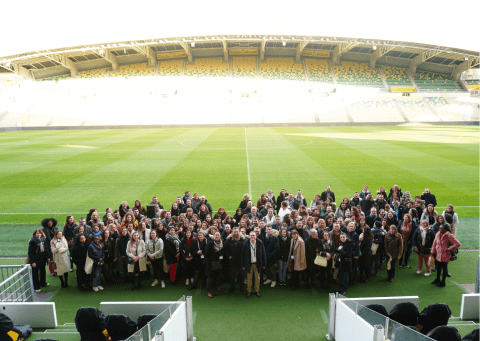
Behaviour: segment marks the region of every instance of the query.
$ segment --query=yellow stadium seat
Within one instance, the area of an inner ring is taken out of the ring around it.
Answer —
[[[366,86],[371,87],[384,88],[384,86],[380,76],[376,70],[369,70],[369,65],[365,63],[349,62],[342,61],[340,66],[333,66],[334,73],[338,84],[354,85],[359,86]]]
[[[161,61],[159,68],[158,75],[161,76],[181,76],[183,68],[183,65],[184,61],[182,60],[170,60],[166,61]]]
[[[194,64],[190,65],[186,64],[185,73],[186,76],[215,77],[227,77],[230,75],[229,68],[229,63],[223,63],[222,58],[204,58],[200,59],[195,59]]]
[[[110,76],[113,77],[118,77],[141,76],[153,76],[155,73],[155,67],[148,68],[146,63],[139,63],[141,64],[137,64],[125,65],[119,66],[118,70],[114,72],[110,72]]]
[[[107,73],[106,70],[89,70],[87,71],[83,71],[79,73],[81,79],[82,78],[101,78],[106,77]]]
[[[234,77],[244,77],[257,78],[257,66],[255,57],[233,57],[232,69],[232,73]]]
[[[327,60],[305,59],[305,64],[307,69],[308,79],[311,81],[325,82],[329,83],[333,83],[333,79],[331,73],[329,69],[328,62]]]
[[[301,80],[305,80],[304,70],[302,64],[295,64],[293,58],[266,58],[266,62],[259,65],[260,69],[260,75],[262,78],[273,79],[286,79]]]

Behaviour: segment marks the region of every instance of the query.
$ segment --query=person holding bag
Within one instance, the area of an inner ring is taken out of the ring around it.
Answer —
[[[215,280],[216,286],[218,292],[223,291],[220,287],[221,281],[220,275],[223,268],[222,264],[225,253],[224,245],[219,231],[216,231],[214,235],[214,239],[207,244],[205,257],[206,261],[206,272],[208,277],[207,282],[206,293],[208,297],[212,298],[211,289]]]
[[[361,255],[358,261],[359,267],[360,277],[359,281],[363,283],[369,283],[370,270],[373,236],[370,227],[366,226],[363,233],[361,233],[359,237],[360,245],[360,251]],[[365,274],[365,277],[362,276]]]
[[[141,289],[142,272],[146,271],[146,261],[145,257],[146,253],[145,245],[144,241],[140,239],[139,232],[135,231],[132,234],[130,242],[127,245],[126,254],[128,258],[128,270],[132,286],[131,290],[133,291],[136,289]],[[137,278],[137,283],[135,286],[135,278]]]
[[[69,264],[69,258],[66,252],[69,250],[68,243],[64,236],[62,230],[57,230],[55,233],[53,238],[50,243],[50,247],[52,254],[53,260],[56,265],[56,273],[60,280],[61,284],[61,288],[68,288],[68,273],[70,269]]]
[[[188,288],[188,290],[192,290],[197,287],[197,283],[199,278],[205,278],[205,253],[207,244],[204,232],[199,230],[197,233],[197,238],[193,244],[193,247],[191,251],[194,256],[194,280]]]
[[[154,281],[151,286],[155,286],[161,281],[162,288],[166,287],[164,281],[163,260],[163,254],[164,244],[162,239],[157,236],[157,231],[153,228],[150,233],[149,239],[146,245],[146,250],[147,258],[152,265],[153,269]]]
[[[451,232],[450,226],[445,224],[441,224],[437,233],[431,249],[431,255],[435,260],[435,265],[437,269],[437,277],[432,283],[439,287],[445,287],[445,282],[448,272],[447,266],[450,261],[453,252],[461,246],[461,244]],[[443,273],[442,280],[440,280],[442,269]]]
[[[93,290],[97,292],[104,289],[100,284],[100,276],[103,271],[105,254],[104,251],[103,246],[100,242],[100,236],[93,236],[93,242],[89,245],[88,250],[88,256],[94,261],[91,272],[91,276],[93,283]]]
[[[175,228],[172,224],[168,229],[168,233],[166,235],[165,246],[164,255],[165,253],[166,262],[170,269],[170,284],[175,285],[176,274],[178,261],[180,256],[180,241],[178,237],[175,233]]]
[[[72,215],[68,215],[65,222],[63,230],[63,234],[65,238],[67,241],[69,250],[70,258],[70,272],[73,272],[73,264],[74,264],[72,255],[74,240],[75,232],[74,234],[75,229],[78,225],[73,216]]]
[[[84,291],[88,290],[82,285],[88,284],[88,278],[85,272],[85,265],[87,257],[88,248],[89,244],[85,235],[86,234],[80,233],[75,240],[75,243],[72,250],[72,257],[73,261],[76,266],[77,287],[79,291]]]
[[[320,243],[319,241],[318,246],[317,254],[327,259],[327,267],[319,266],[320,280],[320,288],[322,289],[329,290],[331,286],[332,282],[332,276],[333,254],[333,245],[330,239],[330,235],[328,231],[324,230],[321,233]]]
[[[41,292],[41,287],[46,287],[50,285],[50,284],[46,282],[46,272],[45,267],[50,261],[50,251],[49,244],[46,238],[44,232],[40,229],[36,229],[33,233],[31,238],[29,242],[28,253],[28,260],[32,267],[32,276],[33,284],[35,292]]]
[[[289,262],[289,268],[293,271],[291,291],[295,291],[299,287],[300,283],[300,273],[306,269],[307,265],[305,253],[305,244],[303,240],[299,235],[298,230],[292,230],[291,235],[292,236],[291,241],[289,254],[288,258]]]
[[[317,256],[317,251],[319,247],[318,231],[314,228],[313,228],[308,231],[310,237],[305,243],[305,251],[307,267],[306,270],[307,274],[306,275],[306,288],[308,289],[311,287],[316,288],[315,280],[316,274],[319,266],[314,264]]]
[[[401,259],[403,254],[403,244],[402,237],[398,234],[397,227],[392,224],[388,233],[385,238],[385,252],[386,256],[390,259],[389,261],[390,265],[390,269],[387,268],[387,272],[388,276],[387,281],[393,282],[395,275],[396,261]]]
[[[427,220],[422,220],[419,228],[415,231],[410,243],[414,248],[418,255],[417,270],[416,274],[421,275],[423,268],[423,263],[425,262],[426,269],[425,276],[431,276],[431,269],[429,265],[429,261],[431,253],[431,248],[433,244],[435,237],[435,232],[431,229]]]

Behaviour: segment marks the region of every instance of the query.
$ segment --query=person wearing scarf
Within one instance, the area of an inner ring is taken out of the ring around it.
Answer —
[[[57,230],[54,237],[50,243],[50,247],[52,254],[52,258],[56,265],[56,273],[61,283],[61,288],[68,288],[68,273],[70,269],[69,262],[69,258],[67,254],[68,248],[68,243],[64,236],[62,230]]]
[[[165,253],[166,261],[170,268],[170,281],[172,285],[175,285],[176,274],[177,266],[180,254],[180,240],[175,233],[175,226],[170,226],[166,235],[165,246]]]
[[[33,233],[31,238],[29,242],[28,251],[28,255],[32,269],[33,284],[35,292],[41,292],[41,287],[45,287],[50,285],[46,281],[46,276],[45,265],[49,262],[51,258],[49,244],[47,240],[43,231],[37,228]]]
[[[451,215],[452,219],[452,223],[449,223],[451,227],[453,236],[456,236],[457,226],[459,222],[459,219],[457,214],[454,210],[454,209],[453,205],[449,204],[446,206],[446,210],[442,212],[442,216],[446,217],[446,213],[447,214]]]
[[[421,274],[423,269],[423,262],[425,262],[426,267],[426,271],[425,276],[431,276],[431,270],[429,266],[429,258],[431,253],[431,249],[433,242],[435,238],[435,232],[431,229],[427,220],[422,220],[419,228],[415,231],[413,236],[409,244],[410,247],[413,246],[415,251],[418,255],[417,270],[417,274]]]
[[[93,284],[93,290],[98,292],[99,290],[103,290],[103,288],[100,284],[100,276],[103,271],[104,266],[100,267],[96,265],[99,262],[104,261],[105,255],[103,246],[100,242],[100,236],[93,236],[93,242],[89,245],[88,250],[88,255],[94,262],[94,266],[93,264],[91,276]]]
[[[208,297],[212,298],[211,289],[215,280],[216,286],[218,292],[223,291],[220,287],[221,281],[220,274],[221,276],[222,269],[221,262],[222,264],[225,252],[223,241],[222,241],[220,232],[216,231],[214,235],[212,240],[207,244],[205,257],[206,261],[206,273],[208,277],[207,282],[206,293]]]
[[[82,233],[80,233],[75,240],[72,250],[72,259],[75,265],[76,265],[76,269],[77,287],[79,291],[84,291],[88,290],[82,285],[88,284],[88,278],[85,272],[85,266],[87,254],[89,243],[88,243],[86,235]]]

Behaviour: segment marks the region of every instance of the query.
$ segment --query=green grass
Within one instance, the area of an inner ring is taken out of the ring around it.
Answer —
[[[270,187],[277,196],[282,187],[294,192],[301,188],[308,202],[330,184],[339,202],[345,196],[350,197],[367,183],[373,192],[383,185],[388,189],[397,184],[414,195],[419,194],[428,186],[437,197],[438,211],[442,212],[446,204],[453,204],[461,222],[459,236],[464,248],[478,248],[479,184],[479,151],[478,126],[433,126],[429,127],[313,127],[291,128],[223,128],[57,131],[0,132],[0,226],[5,238],[12,242],[0,248],[0,256],[24,255],[28,238],[44,217],[53,216],[63,225],[66,215],[73,212],[75,217],[85,216],[90,208],[96,207],[102,215],[106,206],[116,208],[125,199],[132,205],[136,198],[146,205],[155,194],[167,208],[186,189],[205,195],[215,210],[220,206],[233,213],[244,194],[250,191],[254,201]]]
[[[329,328],[322,318],[321,311],[324,310],[328,316],[328,295],[326,291],[300,289],[293,293],[286,287],[271,288],[267,286],[261,286],[262,299],[253,296],[247,299],[237,291],[230,295],[225,290],[221,293],[214,292],[215,297],[211,299],[206,296],[204,290],[188,291],[183,284],[173,287],[167,284],[167,288],[150,287],[148,279],[143,281],[144,289],[131,293],[128,285],[107,286],[103,292],[92,292],[78,293],[74,287],[75,279],[71,275],[69,281],[72,286],[68,289],[61,289],[52,298],[56,305],[58,324],[73,323],[77,309],[83,306],[100,307],[100,301],[146,301],[157,300],[166,301],[177,300],[183,295],[193,295],[193,310],[195,315],[194,334],[199,340],[229,340],[244,339],[269,340],[280,337],[287,339],[324,340]],[[429,283],[435,278],[416,275],[416,255],[414,254],[411,263],[412,269],[397,269],[394,283],[386,282],[385,262],[378,278],[372,278],[369,284],[356,284],[348,289],[347,297],[401,296],[416,295],[420,297],[419,310],[432,303],[447,303],[451,309],[454,317],[460,316],[461,295],[466,292],[457,284],[474,283],[479,252],[460,252],[458,260],[449,264],[449,270],[452,275],[445,288],[437,288]],[[58,279],[47,274],[47,279],[52,285],[48,290],[55,291],[59,286]],[[212,333],[211,322],[228,327],[215,329]],[[55,339],[62,340],[74,340],[67,335]],[[38,333],[28,341],[40,337]],[[6,264],[3,259],[0,264]],[[228,285],[222,287],[227,290]]]

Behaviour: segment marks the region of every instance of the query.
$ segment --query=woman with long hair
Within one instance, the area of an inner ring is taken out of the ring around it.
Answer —
[[[138,210],[141,215],[146,216],[147,214],[147,212],[145,208],[141,203],[140,200],[135,200],[135,204],[133,208],[137,208]]]
[[[170,226],[166,235],[166,239],[164,248],[164,252],[167,264],[170,268],[170,284],[175,285],[176,274],[177,270],[177,266],[180,255],[180,240],[175,233],[175,226]]]
[[[370,227],[366,226],[364,229],[363,233],[359,236],[361,256],[360,256],[358,261],[359,267],[360,277],[359,281],[364,283],[368,283],[371,269],[371,255],[372,251],[371,251],[373,240],[373,235],[371,231]]]
[[[85,234],[80,233],[75,240],[74,245],[72,251],[72,259],[76,266],[76,271],[77,287],[79,291],[84,291],[89,290],[82,285],[88,285],[88,278],[85,272],[85,266],[88,249],[89,243]]]
[[[438,215],[438,213],[436,212],[434,207],[433,204],[432,204],[427,205],[427,206],[422,214],[420,221],[425,220],[427,220],[429,224],[429,225],[433,225],[435,222]]]
[[[207,213],[205,217],[205,220],[204,221],[210,226],[214,225],[213,224],[213,219],[210,213]]]
[[[453,252],[461,246],[461,244],[455,237],[451,232],[451,227],[445,224],[441,224],[439,230],[436,235],[431,250],[431,255],[435,260],[435,264],[437,271],[437,278],[431,283],[441,287],[445,287],[445,281],[448,274],[448,270],[447,266]],[[441,275],[443,279],[440,280]],[[443,277],[442,275],[443,270]]]
[[[122,228],[119,236],[116,241],[115,248],[115,253],[114,262],[116,263],[117,273],[122,272],[125,283],[129,283],[128,272],[128,257],[126,253],[127,248],[130,236],[126,227]]]
[[[393,282],[395,275],[396,261],[401,259],[403,254],[403,244],[402,237],[398,233],[397,227],[391,225],[388,233],[385,238],[385,253],[389,260],[390,266],[390,270],[387,269],[387,274],[388,276],[387,281]]]
[[[145,243],[142,239],[141,241],[138,231],[134,231],[129,242],[128,241],[127,247],[126,254],[128,258],[128,270],[132,286],[131,290],[141,289],[142,274],[146,271],[146,252]],[[135,277],[137,280],[135,285]]]
[[[70,256],[70,272],[73,272],[73,263],[72,256],[73,242],[75,234],[74,231],[78,224],[74,218],[73,215],[67,215],[63,230],[63,235],[65,238],[67,242]]]
[[[33,233],[29,242],[28,251],[28,255],[32,269],[32,276],[33,284],[35,292],[41,292],[41,287],[45,287],[50,285],[46,281],[46,274],[45,267],[50,261],[51,257],[50,252],[50,246],[45,236],[44,232],[40,229],[36,229]]]
[[[138,223],[135,218],[134,218],[132,214],[128,213],[124,216],[121,226],[122,228],[127,226],[128,223],[133,223],[134,229],[138,224]]]
[[[391,211],[387,213],[386,222],[387,222],[387,226],[389,226],[393,225],[398,226],[398,221],[396,216],[393,211]]]
[[[425,261],[426,271],[425,276],[431,276],[431,269],[429,266],[429,261],[431,253],[431,248],[433,244],[435,238],[435,234],[429,225],[427,220],[423,220],[418,228],[415,232],[410,242],[413,246],[415,251],[418,255],[417,268],[417,274],[421,274],[423,269],[423,264]]]
[[[161,287],[165,288],[164,278],[163,263],[163,256],[164,244],[162,239],[157,236],[157,231],[153,228],[150,233],[150,237],[146,244],[146,254],[148,259],[152,265],[154,278],[154,281],[151,286],[155,286],[159,284],[159,279],[161,282]]]
[[[211,289],[215,281],[216,288],[219,293],[223,290],[220,288],[221,282],[222,264],[225,252],[224,244],[221,238],[220,232],[216,231],[213,238],[207,245],[205,253],[206,267],[207,280],[206,295],[211,298],[214,296],[211,293]]]
[[[170,210],[172,218],[173,216],[177,216],[178,217],[180,215],[181,211],[179,207],[177,202],[174,202],[172,205]]]
[[[239,224],[243,216],[243,212],[241,208],[237,208],[235,215],[234,214],[233,218],[235,221],[235,226],[239,226]]]
[[[61,288],[68,288],[68,273],[70,269],[69,264],[69,258],[67,254],[68,248],[68,244],[66,240],[63,235],[63,231],[57,230],[53,238],[50,243],[50,247],[53,259],[56,265],[56,273],[60,280],[61,284]]]
[[[320,236],[320,240],[317,253],[321,256],[327,259],[327,267],[319,267],[320,281],[320,288],[328,291],[331,287],[332,281],[332,272],[333,258],[334,250],[332,241],[330,239],[330,235],[328,231],[322,230]]]
[[[115,242],[109,230],[105,229],[102,233],[101,241],[104,246],[105,258],[104,262],[105,264],[105,272],[104,276],[107,284],[112,284],[114,276],[113,272],[114,268],[115,246]]]
[[[104,267],[103,263],[105,255],[103,245],[101,244],[100,237],[94,234],[92,242],[88,247],[88,255],[94,262],[92,269],[91,276],[93,284],[93,290],[97,292],[104,289],[100,284],[100,276],[103,271]]]
[[[192,247],[191,252],[194,257],[193,259],[194,265],[194,280],[188,288],[188,290],[192,290],[196,288],[199,278],[205,279],[205,255],[207,243],[205,236],[205,234],[201,229],[197,233],[197,239],[193,243]]]
[[[195,240],[194,236],[190,230],[186,230],[185,235],[181,242],[180,246],[180,250],[184,271],[185,269],[186,281],[185,285],[189,285],[191,281],[193,284],[194,278],[194,271],[193,252],[193,247]]]
[[[406,214],[403,219],[402,223],[399,227],[401,232],[401,236],[403,245],[403,252],[401,257],[399,261],[399,267],[402,267],[402,261],[404,261],[404,265],[407,269],[411,267],[407,264],[410,256],[411,247],[411,243],[409,247],[409,243],[414,233],[417,228],[416,224],[413,222],[410,215]]]
[[[101,222],[103,222],[102,221],[97,211],[96,211],[91,214],[91,219],[88,223],[88,225],[92,227],[97,224]]]
[[[265,205],[268,201],[267,197],[265,193],[262,193],[259,199],[258,199],[256,207],[257,207],[259,213],[265,206]]]
[[[247,192],[243,197],[241,203],[240,201],[239,208],[241,208],[243,211],[247,206],[247,204],[250,199],[249,195]]]
[[[442,216],[446,217],[446,214],[448,214],[452,216],[452,223],[450,224],[452,232],[453,235],[456,236],[457,228],[459,221],[458,215],[454,210],[454,209],[453,205],[449,204],[446,206],[446,210],[442,212]]]

